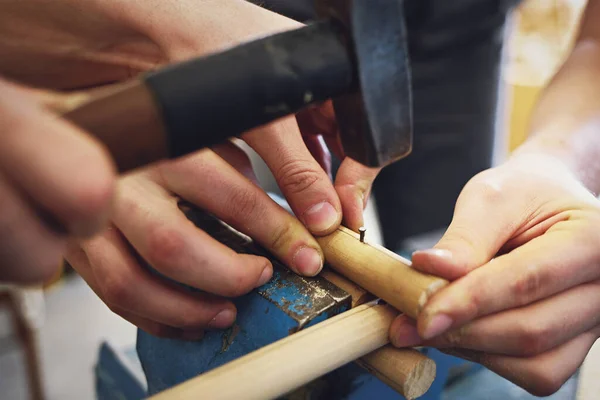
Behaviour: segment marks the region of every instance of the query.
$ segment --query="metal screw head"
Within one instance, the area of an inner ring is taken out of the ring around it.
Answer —
[[[359,228],[360,242],[364,243],[365,239],[366,232],[366,228],[365,227],[361,227]]]

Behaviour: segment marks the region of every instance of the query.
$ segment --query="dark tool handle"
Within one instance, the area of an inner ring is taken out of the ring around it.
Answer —
[[[341,31],[335,23],[327,21],[257,40],[220,53],[170,66],[151,74],[122,90],[86,104],[66,114],[66,118],[86,129],[106,144],[117,163],[120,171],[126,171],[168,157],[177,157],[213,145],[289,114],[294,113],[311,104],[335,97],[358,86],[352,57]]]

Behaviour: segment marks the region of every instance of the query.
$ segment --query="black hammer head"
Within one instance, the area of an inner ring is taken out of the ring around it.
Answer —
[[[347,34],[348,46],[354,54],[359,84],[357,91],[334,99],[333,103],[340,132],[343,149],[346,155],[367,166],[374,167],[382,167],[408,155],[412,148],[412,100],[403,1],[399,0],[316,0],[316,9],[319,17],[332,19],[343,25]]]

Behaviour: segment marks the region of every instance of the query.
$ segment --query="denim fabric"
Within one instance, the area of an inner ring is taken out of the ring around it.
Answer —
[[[407,5],[407,18],[412,74],[414,114],[414,147],[410,156],[384,169],[375,182],[374,192],[386,246],[398,251],[406,238],[446,227],[451,220],[454,205],[461,189],[473,175],[491,166],[504,24],[508,12],[515,1],[476,0],[408,0]]]

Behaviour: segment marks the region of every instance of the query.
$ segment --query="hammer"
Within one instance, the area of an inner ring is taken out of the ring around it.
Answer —
[[[179,157],[239,135],[244,132],[332,98],[345,155],[369,167],[383,167],[409,154],[412,146],[411,91],[402,0],[317,0],[316,5],[319,21],[298,29],[267,37],[212,55],[173,65],[145,75],[112,92],[91,100],[63,115],[96,137],[105,145],[115,160],[120,171],[124,172],[168,158]],[[330,236],[318,239],[329,263],[339,272],[414,318],[430,295],[446,282],[421,274],[391,256],[359,242],[346,230],[341,228]],[[392,314],[384,311],[385,317],[377,319],[381,323],[371,344],[361,349],[366,354],[386,343],[386,327]],[[374,316],[380,315],[377,306]]]
[[[402,0],[316,0],[316,7],[320,20],[313,24],[244,44],[223,52],[173,65],[145,75],[116,90],[81,105],[63,116],[97,137],[108,149],[122,173],[169,157],[179,157],[216,144],[247,131],[326,100],[333,99],[344,154],[367,166],[382,167],[409,154],[412,144],[411,95]]]

